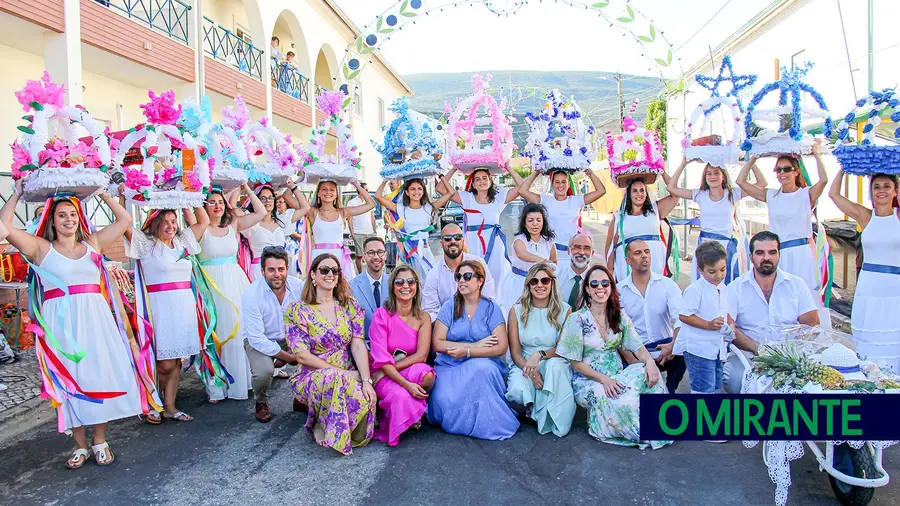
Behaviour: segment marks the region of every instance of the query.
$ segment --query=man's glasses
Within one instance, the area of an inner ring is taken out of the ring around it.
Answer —
[[[775,167],[774,171],[776,174],[779,173],[789,173],[794,171],[794,167],[792,166],[784,166],[782,167]]]
[[[401,286],[407,285],[412,286],[416,284],[416,279],[412,277],[404,279],[398,278],[396,278],[393,282],[393,284],[398,287],[403,287]]]
[[[590,246],[575,245],[570,248],[571,251],[577,251],[590,252],[593,248]]]
[[[367,256],[375,258],[376,257],[381,258],[385,257],[387,251],[383,250],[370,250],[365,252]]]
[[[609,280],[605,279],[603,280],[591,280],[589,283],[590,288],[596,289],[601,287],[606,288],[608,288],[611,284]]]
[[[444,235],[442,236],[442,240],[446,242],[455,241],[460,241],[464,238],[462,234],[447,234],[449,235]]]
[[[539,284],[546,286],[550,285],[552,282],[552,278],[550,277],[544,277],[540,278],[533,278],[529,281],[529,285],[533,287],[537,286]]]
[[[462,280],[467,281],[467,282],[471,280],[476,277],[481,277],[474,274],[476,273],[471,272],[467,272],[465,273],[455,273],[455,280],[458,282]]]
[[[338,267],[334,267],[320,266],[317,270],[321,276],[326,276],[330,274],[334,276],[338,276],[342,270]]]

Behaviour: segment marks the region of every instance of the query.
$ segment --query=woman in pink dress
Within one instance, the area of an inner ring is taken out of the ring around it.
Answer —
[[[395,447],[398,443],[400,435],[411,427],[416,429],[421,426],[421,420],[427,409],[427,399],[435,379],[434,369],[425,363],[429,353],[431,336],[431,320],[429,314],[421,310],[421,295],[418,274],[408,265],[402,265],[395,268],[390,278],[391,289],[383,307],[374,312],[370,329],[371,369],[374,373],[375,391],[379,399],[377,412],[378,426],[374,434],[374,438]]]

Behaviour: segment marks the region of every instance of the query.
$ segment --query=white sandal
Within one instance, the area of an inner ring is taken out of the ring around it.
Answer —
[[[91,449],[94,455],[95,460],[98,465],[103,466],[108,465],[114,462],[115,458],[114,454],[111,451],[107,442],[105,442],[100,444],[92,446]]]
[[[90,458],[91,454],[87,449],[83,448],[77,448],[66,462],[66,467],[73,470],[82,467],[86,462]]]

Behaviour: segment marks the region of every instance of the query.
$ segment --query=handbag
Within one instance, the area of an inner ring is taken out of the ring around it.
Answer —
[[[29,268],[27,263],[19,252],[13,253],[5,253],[0,256],[0,278],[4,283],[25,282],[27,274]]]

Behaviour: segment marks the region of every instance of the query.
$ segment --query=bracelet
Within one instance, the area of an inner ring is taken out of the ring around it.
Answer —
[[[470,352],[472,348],[467,346],[466,349],[467,353],[466,356],[467,358],[471,358]]]
[[[539,352],[542,358],[543,359],[547,357],[546,352],[544,350],[540,350]]]
[[[364,383],[374,384],[373,383],[373,381],[371,377],[362,379],[360,380]]]

